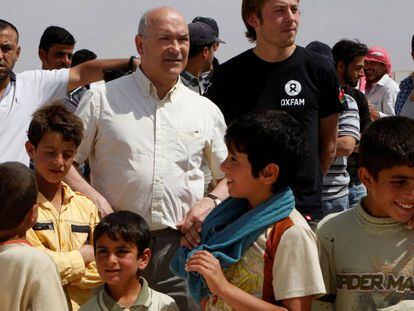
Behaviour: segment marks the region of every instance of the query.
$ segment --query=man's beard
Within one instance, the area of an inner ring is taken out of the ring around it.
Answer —
[[[355,80],[351,79],[348,74],[346,70],[345,78],[344,76],[345,80],[344,78],[346,84],[352,87],[356,87],[358,85],[358,81],[357,79]]]

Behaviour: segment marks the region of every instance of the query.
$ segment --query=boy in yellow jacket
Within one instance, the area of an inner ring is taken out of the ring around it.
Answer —
[[[76,310],[92,297],[92,289],[102,283],[97,271],[94,257],[92,236],[95,225],[99,222],[98,211],[95,205],[85,196],[74,191],[62,181],[72,164],[76,150],[82,138],[83,126],[79,118],[70,112],[60,103],[56,103],[44,107],[35,112],[29,127],[26,149],[35,167],[36,177],[39,189],[38,197],[39,213],[37,222],[27,233],[27,239],[35,247],[43,250],[52,257],[58,268],[70,309]]]

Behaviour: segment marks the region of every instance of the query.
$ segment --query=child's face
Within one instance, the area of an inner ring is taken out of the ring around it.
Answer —
[[[368,190],[368,197],[365,203],[371,205],[366,207],[374,217],[390,217],[397,221],[405,223],[414,216],[414,168],[406,166],[397,166],[380,171],[376,180],[364,167],[360,167],[360,176]]]
[[[261,173],[256,179],[252,174],[252,168],[247,156],[247,154],[238,152],[233,148],[228,148],[229,152],[228,156],[224,162],[222,163],[220,168],[224,172],[227,179],[227,183],[229,195],[234,198],[245,198],[249,200],[250,205],[254,207],[265,200],[266,200],[272,195],[271,190],[271,184],[265,183]]]
[[[73,159],[76,152],[76,147],[73,141],[67,141],[63,140],[63,135],[59,132],[45,132],[37,147],[35,147],[29,142],[26,143],[26,149],[30,157],[34,162],[36,172],[42,176],[48,183],[55,184],[61,182],[63,178],[67,173],[73,163]]]
[[[96,241],[96,252],[95,257],[98,271],[103,281],[110,285],[118,285],[137,280],[137,271],[142,270],[146,267],[149,261],[148,254],[145,253],[148,249],[144,251],[144,255],[139,256],[137,246],[133,243],[124,241],[121,237],[115,241],[109,238],[108,235],[104,234]]]

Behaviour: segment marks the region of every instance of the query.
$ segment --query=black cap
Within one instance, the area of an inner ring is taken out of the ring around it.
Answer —
[[[195,45],[200,46],[208,44],[215,42],[219,42],[218,43],[222,42],[221,40],[217,38],[214,31],[211,27],[204,23],[200,22],[193,22],[188,25],[189,29],[190,44],[194,44]]]
[[[201,22],[206,24],[212,28],[215,33],[216,37],[219,38],[219,30],[217,22],[213,18],[198,16],[194,18],[192,22]],[[222,43],[226,43],[220,39],[219,39],[220,41],[218,42]]]
[[[312,41],[312,42],[308,44],[305,48],[312,51],[325,57],[333,63],[334,63],[333,54],[331,48],[326,44],[322,42],[318,41]]]

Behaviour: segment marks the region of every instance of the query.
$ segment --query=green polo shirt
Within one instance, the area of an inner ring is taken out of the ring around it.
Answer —
[[[133,305],[128,308],[121,305],[110,296],[106,289],[106,285],[90,300],[83,306],[80,309],[80,311],[96,311],[100,310],[105,311],[154,311],[158,310],[167,311],[177,311],[179,310],[175,302],[171,297],[151,289],[144,278],[140,277],[141,290]]]

